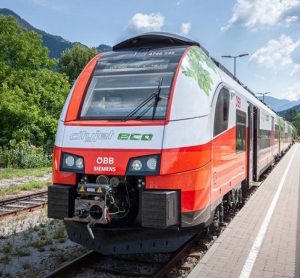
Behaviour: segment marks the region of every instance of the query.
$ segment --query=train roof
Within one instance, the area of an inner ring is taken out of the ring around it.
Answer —
[[[121,42],[113,46],[113,50],[120,50],[130,48],[138,47],[157,46],[161,47],[170,46],[194,46],[192,45],[198,46],[202,48],[200,44],[198,42],[194,41],[182,36],[163,32],[148,32],[150,33],[145,33],[128,39]],[[208,55],[208,53],[209,52],[204,49],[204,50]]]

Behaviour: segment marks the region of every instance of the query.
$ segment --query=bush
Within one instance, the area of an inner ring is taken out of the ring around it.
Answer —
[[[52,158],[51,155],[45,154],[41,147],[37,147],[30,145],[26,142],[17,143],[12,139],[8,147],[3,147],[1,153],[2,151],[1,157],[2,163],[4,167],[23,168],[29,168],[42,167],[51,165]]]

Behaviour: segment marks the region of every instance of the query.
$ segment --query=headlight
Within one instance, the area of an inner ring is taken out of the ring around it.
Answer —
[[[157,159],[155,158],[149,158],[147,161],[147,167],[151,170],[155,170],[156,168],[157,163]]]
[[[82,157],[75,155],[66,153],[62,153],[61,161],[61,165],[60,169],[61,171],[72,172],[83,173],[84,171],[84,160]]]
[[[83,158],[77,158],[76,161],[76,167],[80,169],[83,169],[84,164],[83,163]]]
[[[142,162],[139,160],[134,160],[131,165],[132,170],[136,171],[140,171],[142,168]]]
[[[160,155],[152,155],[150,156],[138,157],[130,159],[129,163],[128,163],[126,175],[155,175],[159,174],[160,159]]]
[[[65,164],[69,167],[73,167],[74,166],[74,162],[75,162],[74,156],[70,155],[67,155],[65,159]]]

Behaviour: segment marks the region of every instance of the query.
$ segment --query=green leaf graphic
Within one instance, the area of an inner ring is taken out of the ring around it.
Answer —
[[[210,58],[204,53],[202,49],[198,48],[192,48],[187,55],[189,60],[189,66],[183,67],[183,71],[182,72],[185,76],[193,78],[197,82],[199,86],[205,93],[208,96],[210,92],[212,87],[213,81],[210,74],[203,66],[204,64],[215,72],[216,72],[216,66]]]

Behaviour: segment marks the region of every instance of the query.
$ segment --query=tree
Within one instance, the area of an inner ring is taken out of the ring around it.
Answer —
[[[48,49],[42,46],[41,36],[34,32],[21,27],[17,23],[13,17],[0,16],[0,128],[0,146],[4,147],[9,145],[9,143],[12,139],[18,143],[24,141],[31,145],[40,146],[47,148],[52,147],[54,140],[58,118],[67,94],[70,88],[67,78],[64,74],[52,71],[57,64],[57,60],[48,58],[49,53]]]
[[[288,121],[292,123],[294,123],[295,119],[297,115],[297,110],[293,108],[292,108],[288,110],[285,115],[284,118]]]
[[[65,73],[69,78],[70,83],[73,83],[76,79],[85,66],[94,56],[98,54],[98,51],[94,48],[88,48],[82,45],[78,44],[77,44],[70,48],[65,50],[62,54],[59,64],[59,70],[61,73]]]
[[[294,121],[294,125],[296,128],[298,136],[300,136],[300,112],[298,112],[296,116]]]

